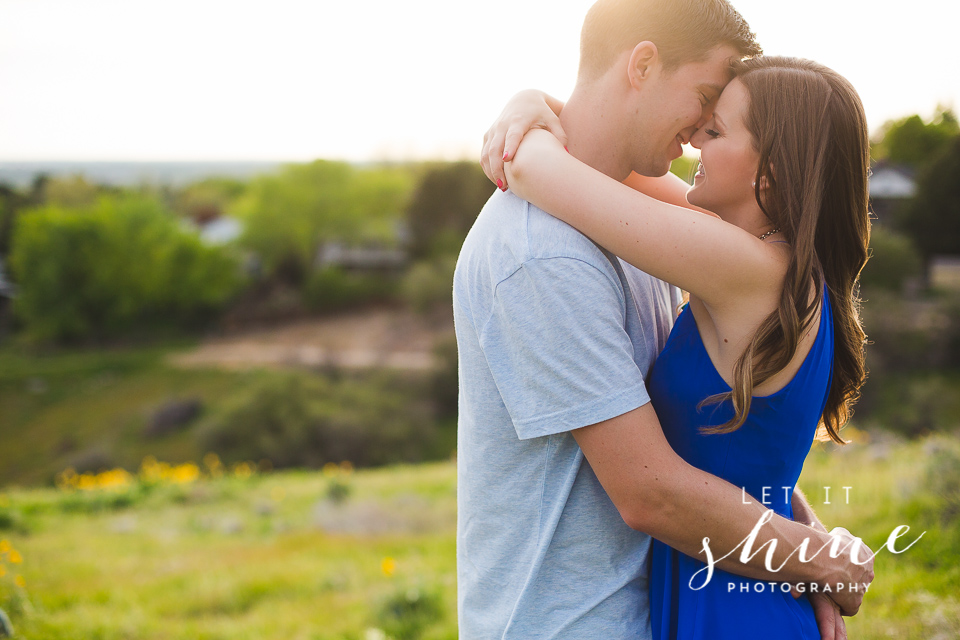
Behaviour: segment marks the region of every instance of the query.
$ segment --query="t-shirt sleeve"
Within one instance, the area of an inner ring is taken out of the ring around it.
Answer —
[[[491,316],[481,332],[480,341],[490,370],[520,439],[525,439],[569,431],[615,417],[646,404],[649,400],[641,372],[634,359],[634,345],[626,331],[624,294],[612,266],[608,272],[577,258],[560,257],[530,260],[495,288]]]

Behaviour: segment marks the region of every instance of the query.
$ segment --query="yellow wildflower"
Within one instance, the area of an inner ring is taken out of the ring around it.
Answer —
[[[0,554],[7,553],[11,548],[9,541],[5,539],[0,540]]]
[[[128,486],[132,480],[131,475],[124,469],[118,468],[108,471],[104,471],[96,476],[97,485],[101,488],[106,489],[118,488]]]
[[[211,471],[218,468],[222,467],[222,463],[219,457],[215,452],[209,452],[203,456],[203,464]]]
[[[97,484],[96,477],[92,474],[84,473],[77,479],[76,486],[80,489],[86,491],[92,490],[97,488]]]
[[[395,560],[391,557],[384,557],[381,563],[381,569],[384,575],[388,577],[392,576],[396,568],[396,564]]]
[[[14,564],[18,564],[22,562],[22,557],[18,551],[11,549],[8,557],[10,562]]]
[[[6,568],[4,565],[0,565],[0,578],[4,577],[6,573]]]
[[[342,461],[339,466],[340,471],[345,475],[349,476],[353,472],[354,468],[353,464],[349,461]]]
[[[25,588],[25,581],[23,577],[23,576],[19,574],[15,576],[15,580],[14,581],[17,586],[21,588]]]
[[[76,470],[72,467],[68,467],[59,474],[58,474],[56,479],[58,487],[62,488],[66,488],[75,486],[77,475]]]
[[[196,480],[200,475],[200,470],[198,466],[191,462],[175,466],[170,469],[168,477],[172,481],[178,483],[190,483]]]
[[[153,483],[162,480],[162,470],[156,458],[152,455],[148,455],[143,460],[140,467],[139,475],[142,480]]]
[[[252,463],[244,461],[236,464],[233,467],[233,472],[236,477],[244,479],[248,478],[254,473],[254,466]]]
[[[331,477],[335,475],[339,472],[339,466],[333,462],[329,462],[324,465],[322,469],[323,475],[327,477]]]

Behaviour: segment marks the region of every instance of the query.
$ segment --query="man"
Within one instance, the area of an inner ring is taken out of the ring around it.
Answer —
[[[706,536],[716,558],[724,555],[748,535],[764,512],[762,505],[742,502],[740,490],[683,462],[664,439],[643,382],[669,332],[678,300],[673,288],[617,260],[570,227],[507,192],[492,196],[463,245],[454,280],[454,309],[460,357],[460,418],[458,440],[458,607],[461,638],[650,638],[646,569],[650,534],[695,558]],[[760,52],[744,21],[725,0],[599,0],[584,23],[578,84],[560,116],[572,155],[620,181],[633,171],[648,176],[662,176],[706,117],[730,76],[734,61]],[[765,528],[756,544],[778,539],[775,567],[787,561],[779,574],[765,570],[762,553],[747,564],[726,560],[719,567],[753,578],[821,584],[860,583],[872,581],[872,566],[858,567],[845,556],[833,561],[824,554],[808,564],[787,556],[807,537],[815,550],[829,541],[828,535],[778,517]],[[857,610],[861,598],[850,594],[840,600],[849,614]],[[837,625],[829,604],[823,600],[819,618]]]

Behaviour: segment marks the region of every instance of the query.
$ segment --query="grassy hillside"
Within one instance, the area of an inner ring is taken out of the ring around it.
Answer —
[[[13,529],[2,534],[22,559],[0,579],[0,604],[11,614],[20,637],[52,640],[63,638],[138,638],[142,639],[203,638],[364,638],[366,628],[395,628],[399,621],[388,613],[390,600],[399,600],[407,624],[417,617],[418,608],[435,608],[420,627],[431,630],[425,637],[444,638],[455,636],[455,561],[454,557],[455,471],[450,463],[349,474],[337,471],[240,476],[228,471],[221,479],[158,484],[150,491],[126,488],[86,492],[40,489],[3,494],[3,504],[20,514]],[[129,493],[133,497],[120,507],[114,497]],[[23,588],[16,587],[14,571],[23,578]]]
[[[74,352],[45,356],[27,355],[8,350],[0,352],[0,486],[11,483],[24,485],[51,484],[55,475],[69,466],[113,467],[118,465],[134,470],[145,456],[152,455],[173,462],[199,460],[205,452],[196,450],[194,439],[187,430],[152,439],[143,436],[151,415],[160,405],[170,400],[197,396],[209,410],[216,408],[219,397],[267,373],[236,373],[211,370],[181,370],[164,365],[162,360],[168,348]]]
[[[0,579],[0,605],[11,614],[21,638],[55,640],[70,638],[208,639],[281,638],[285,639],[456,638],[455,589],[455,465],[451,462],[351,472],[349,468],[332,467],[320,472],[252,473],[240,468],[178,483],[172,470],[145,473],[139,481],[113,482],[114,488],[86,491],[55,489],[10,490],[0,495],[0,534],[23,561],[0,560],[6,575]],[[913,528],[902,544],[927,531],[916,547],[899,556],[884,551],[877,557],[877,578],[860,616],[850,621],[850,638],[954,638],[960,631],[960,604],[954,588],[960,581],[958,529],[950,498],[935,492],[927,480],[956,443],[931,439],[912,443],[864,442],[843,451],[814,450],[804,472],[803,487],[828,526],[843,524],[878,549],[895,526],[906,523]],[[838,487],[851,486],[849,505]],[[832,487],[828,506],[823,487]]]
[[[253,465],[223,465],[198,447],[194,424],[155,439],[144,432],[156,407],[174,398],[197,397],[204,403],[204,416],[218,412],[224,401],[279,373],[176,369],[163,363],[173,346],[146,350],[71,352],[41,357],[0,350],[0,602],[22,639],[301,639],[456,638],[455,577],[456,466],[450,462],[355,471],[333,466],[323,471],[259,472]],[[852,639],[960,637],[960,443],[955,435],[904,441],[880,432],[851,432],[857,443],[844,448],[817,444],[808,459],[800,484],[827,526],[845,526],[878,550],[896,526],[910,525],[898,549],[926,531],[916,546],[899,556],[883,550],[877,558],[877,578],[860,616],[849,621]],[[59,476],[64,469],[85,461],[90,465],[128,469],[95,476]],[[932,423],[949,424],[949,411],[930,414]],[[151,462],[149,456],[172,463],[177,467]]]

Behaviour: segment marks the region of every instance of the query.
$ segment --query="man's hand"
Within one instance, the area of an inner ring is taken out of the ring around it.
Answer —
[[[512,159],[524,135],[531,129],[540,128],[548,130],[566,146],[566,136],[557,117],[564,104],[539,91],[527,90],[519,93],[510,100],[499,117],[484,135],[484,144],[481,154],[481,165],[487,177],[503,191],[507,189],[507,179],[504,172],[504,162]]]
[[[809,593],[808,598],[812,606],[820,634],[822,640],[847,640],[846,628],[838,605],[826,594],[816,593]]]
[[[844,528],[838,527],[831,530],[830,535],[838,541],[834,546],[844,551],[838,559],[847,560],[842,567],[838,567],[835,577],[825,583],[831,587],[830,595],[840,608],[842,614],[848,616],[856,615],[861,605],[867,588],[874,578],[874,565],[873,552],[861,541]],[[859,550],[855,549],[859,542]]]

